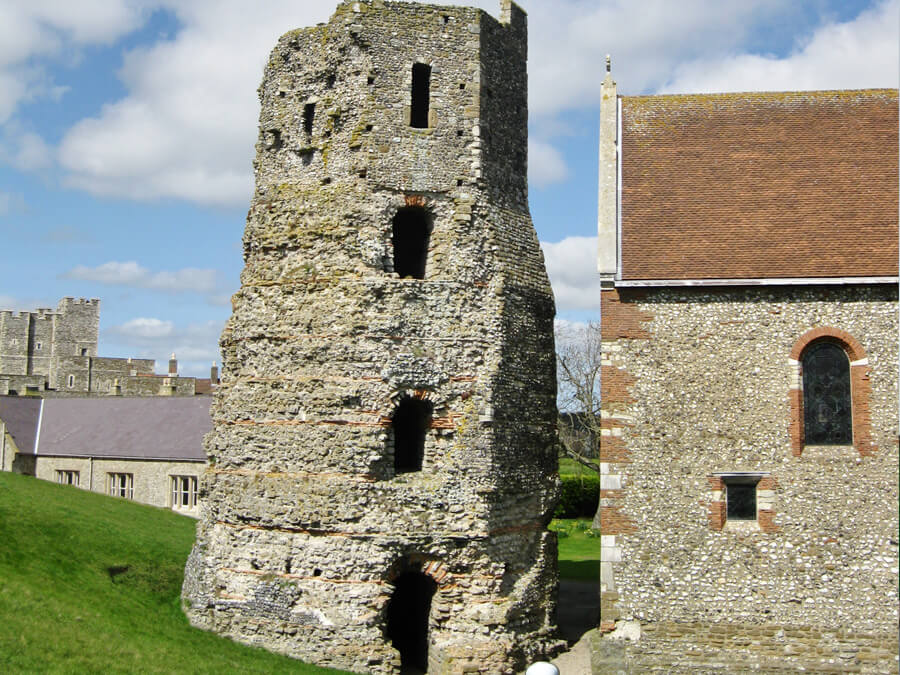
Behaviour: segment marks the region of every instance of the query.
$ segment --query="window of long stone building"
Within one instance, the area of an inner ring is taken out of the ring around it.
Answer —
[[[57,483],[76,486],[79,486],[80,473],[79,471],[67,470],[56,470]]]
[[[425,279],[427,255],[429,240],[432,227],[428,212],[424,209],[415,207],[399,209],[392,222],[392,239],[394,259],[393,267],[395,272],[401,277],[411,277],[417,279]]]
[[[107,491],[110,496],[115,496],[129,499],[133,499],[133,474],[129,473],[107,473]]]
[[[175,509],[188,509],[196,507],[197,503],[198,484],[196,476],[171,476],[171,506]]]
[[[430,402],[408,397],[402,400],[397,407],[392,418],[392,434],[394,449],[394,468],[396,473],[401,473],[421,471],[423,465],[425,438],[427,430],[430,426],[433,406]]]
[[[849,360],[844,350],[833,342],[816,342],[804,351],[802,359],[804,427],[805,444],[848,445],[852,443],[852,408]]]
[[[411,104],[410,111],[410,126],[417,128],[428,128],[429,124],[430,96],[430,88],[431,66],[417,62],[412,68]]]

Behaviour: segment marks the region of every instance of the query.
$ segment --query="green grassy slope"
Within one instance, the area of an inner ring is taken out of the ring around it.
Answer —
[[[194,539],[195,521],[167,511],[8,473],[0,473],[0,672],[283,673],[336,673],[232,642],[189,626],[180,609],[179,596],[184,565]]]
[[[551,522],[549,529],[557,532],[559,556],[558,564],[560,578],[581,581],[599,582],[600,572],[600,539],[599,532],[591,530],[591,519],[556,519]]]
[[[8,473],[0,473],[0,672],[114,673],[119,672],[164,673],[337,673],[242,645],[190,627],[181,611],[179,597],[184,565],[194,539],[195,521],[164,510]],[[562,578],[593,580],[599,579],[599,539],[586,536],[589,521],[553,521],[552,529],[559,531],[560,571]]]

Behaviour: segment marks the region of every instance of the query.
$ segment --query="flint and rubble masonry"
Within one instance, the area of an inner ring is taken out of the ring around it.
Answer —
[[[428,673],[512,672],[560,646],[552,637],[556,581],[556,539],[546,528],[557,500],[553,299],[527,205],[526,17],[519,8],[503,0],[500,22],[478,9],[374,1],[341,3],[327,25],[287,32],[272,51],[259,92],[262,104],[255,168],[256,186],[245,231],[242,285],[222,337],[223,383],[213,405],[214,430],[205,441],[210,464],[203,481],[206,504],[186,573],[183,597],[192,624],[318,664],[369,673],[398,673],[401,658],[386,636],[386,612],[398,574],[420,570],[438,584],[429,615]],[[433,405],[420,472],[395,473],[392,417],[399,402],[408,397]],[[400,278],[394,269],[392,221],[401,208],[430,222],[424,279]],[[427,127],[411,127],[412,70],[415,63],[431,66]]]
[[[771,672],[800,667],[848,672],[896,672],[898,605],[897,286],[896,285],[754,289],[625,289],[602,291],[604,433],[600,455],[610,489],[601,492],[603,544],[602,621],[610,629],[637,621],[642,633],[639,640],[621,642],[631,672],[683,672],[731,663],[737,652],[745,665]],[[854,395],[854,445],[794,448],[790,432],[793,427],[791,396],[797,385],[796,345],[806,333],[822,326],[838,326],[857,341],[867,360],[858,361],[867,402]],[[767,477],[758,492],[760,519],[751,523],[721,522],[721,490],[714,473],[755,471]]]

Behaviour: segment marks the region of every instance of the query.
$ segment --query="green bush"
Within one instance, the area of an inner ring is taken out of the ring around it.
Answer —
[[[580,476],[566,475],[561,476],[562,483],[560,500],[554,513],[554,518],[592,518],[596,513],[599,502],[599,476],[585,474]]]

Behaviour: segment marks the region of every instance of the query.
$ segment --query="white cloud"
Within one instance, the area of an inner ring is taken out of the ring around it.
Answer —
[[[900,0],[887,0],[860,14],[852,21],[825,24],[785,58],[750,54],[739,54],[723,60],[698,59],[680,65],[676,68],[673,80],[664,87],[664,91],[683,93],[769,90],[773,91],[881,87],[896,87],[899,75],[900,46],[898,42],[898,22],[900,18]]]
[[[548,143],[531,137],[528,142],[528,174],[529,182],[538,187],[544,187],[551,184],[565,181],[568,176],[568,168],[560,152]]]
[[[556,301],[557,311],[590,310],[599,311],[600,301],[600,283],[596,268],[597,237],[572,236],[555,243],[541,242],[546,266]]]
[[[149,339],[166,338],[171,338],[174,333],[174,324],[170,321],[165,321],[154,318],[146,318],[140,317],[131,320],[119,326],[110,327],[109,332],[116,335],[127,338]]]
[[[10,213],[24,210],[25,206],[25,201],[23,196],[21,193],[17,193],[0,191],[0,217]]]
[[[722,54],[742,43],[753,28],[776,14],[785,5],[775,0],[745,0],[739,3],[716,0],[684,0],[678,3],[667,0],[644,0],[637,2],[566,0],[542,1],[532,0],[523,4],[529,13],[529,110],[538,117],[551,117],[564,110],[592,106],[599,102],[599,87],[605,73],[605,54],[612,54],[613,75],[625,93],[637,93],[653,89],[665,82],[674,67],[680,62],[706,54]]]
[[[64,278],[96,282],[112,285],[121,285],[177,293],[183,292],[214,293],[218,288],[218,271],[210,269],[185,268],[173,271],[162,271],[154,273],[133,261],[121,262],[111,261],[95,267],[77,266],[63,274]]]
[[[58,97],[61,91],[49,78],[45,66],[36,59],[58,56],[67,49],[78,49],[88,45],[108,44],[138,27],[147,14],[146,3],[139,0],[80,0],[76,2],[57,2],[53,0],[31,0],[27,2],[0,2],[0,125],[8,120],[22,102],[42,97]]]
[[[210,321],[179,327],[173,321],[157,318],[139,317],[109,328],[104,331],[104,344],[111,342],[113,351],[121,352],[121,356],[155,359],[158,371],[166,369],[170,354],[175,353],[179,363],[179,374],[200,377],[209,377],[210,366],[213,361],[220,362],[221,358],[216,346],[223,327],[223,321]]]
[[[17,169],[28,171],[50,167],[52,163],[52,154],[51,150],[40,136],[32,132],[24,132],[17,140],[17,147],[10,163]]]
[[[243,205],[248,201],[252,187],[251,163],[256,134],[258,103],[255,94],[267,56],[281,34],[289,29],[326,20],[334,8],[334,0],[318,0],[299,3],[293,0],[268,1],[263,12],[256,4],[238,0],[201,0],[190,3],[172,3],[171,8],[183,25],[176,38],[128,53],[119,75],[129,92],[128,97],[103,107],[99,117],[82,120],[67,133],[60,146],[60,162],[70,173],[67,184],[93,193],[143,199],[172,197],[214,205]]]
[[[23,124],[17,120],[11,120],[5,124],[0,125],[0,163],[7,164],[18,170],[29,171],[47,168],[53,164],[53,151],[38,134],[25,128]],[[2,73],[0,73],[0,101],[3,97],[2,88]]]

